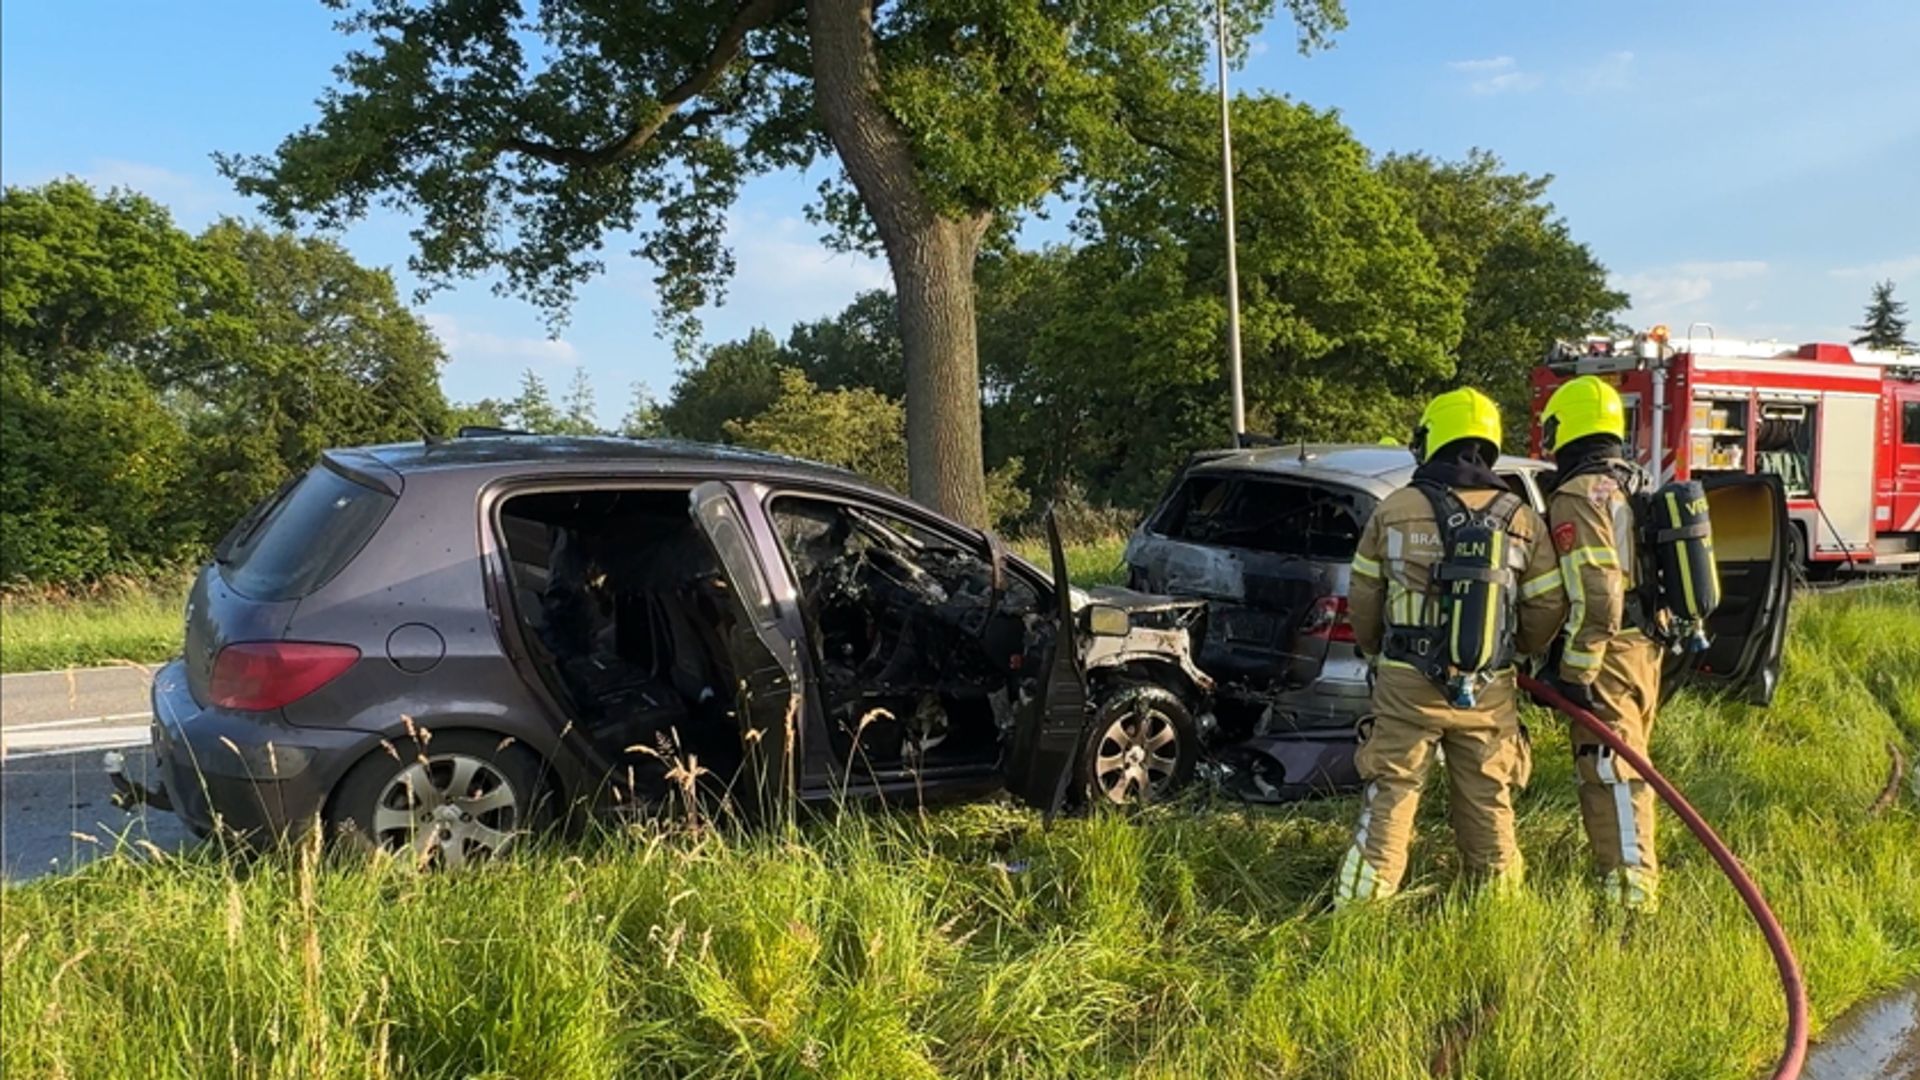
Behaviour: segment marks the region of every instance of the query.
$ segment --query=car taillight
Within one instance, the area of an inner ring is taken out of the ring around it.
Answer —
[[[1331,642],[1351,643],[1355,641],[1354,632],[1348,618],[1348,602],[1345,596],[1321,596],[1313,602],[1303,621],[1302,630],[1307,636],[1323,638]]]
[[[311,693],[348,670],[361,656],[359,649],[346,645],[304,642],[250,642],[227,645],[217,654],[210,682],[210,698],[217,707],[246,711],[262,711],[280,708]]]

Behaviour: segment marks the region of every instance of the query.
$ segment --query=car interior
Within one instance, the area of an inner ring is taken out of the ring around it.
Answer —
[[[1039,599],[1034,588],[977,551],[880,512],[833,502],[784,496],[773,504],[773,518],[800,590],[834,754],[852,775],[880,780],[991,768],[998,762],[1002,729],[1010,723],[1021,672],[1038,672],[1049,623],[1035,617]]]
[[[637,795],[663,794],[670,762],[694,757],[721,784],[733,778],[743,758],[734,714],[734,676],[725,644],[728,627],[741,616],[723,573],[689,514],[688,491],[628,489],[529,493],[511,497],[500,507],[499,522],[521,636],[546,687],[595,745],[621,768]]]

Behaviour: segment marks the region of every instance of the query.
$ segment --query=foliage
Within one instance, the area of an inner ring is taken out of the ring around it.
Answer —
[[[744,422],[767,410],[781,393],[779,370],[786,359],[770,332],[757,328],[745,340],[709,347],[699,363],[683,370],[659,416],[664,429],[677,437],[706,442],[727,441],[729,421]]]
[[[1893,298],[1895,283],[1886,279],[1873,286],[1863,323],[1853,328],[1862,333],[1852,340],[1852,344],[1893,351],[1912,351],[1920,347],[1906,336],[1909,324],[1905,316],[1906,304]]]
[[[661,414],[661,405],[654,397],[645,382],[635,382],[631,389],[631,404],[620,425],[620,434],[633,438],[657,438],[666,434]]]
[[[745,419],[725,421],[725,435],[738,444],[808,459],[845,468],[894,491],[905,491],[907,476],[905,413],[900,403],[867,386],[828,390],[819,389],[800,369],[785,367],[777,369],[781,392],[766,409]],[[986,476],[991,521],[1009,521],[1025,511],[1028,499],[1019,484],[1021,463],[1015,459]]]
[[[1456,349],[1455,384],[1479,387],[1501,404],[1512,446],[1523,442],[1531,409],[1528,376],[1554,341],[1619,330],[1616,315],[1627,306],[1627,295],[1608,286],[1605,271],[1586,245],[1575,241],[1545,196],[1552,177],[1504,172],[1497,156],[1476,148],[1461,162],[1441,162],[1422,154],[1390,155],[1381,162],[1379,172],[1394,188],[1433,249],[1443,275],[1464,298],[1464,325]]]
[[[841,170],[812,212],[848,244],[878,244],[889,253],[903,307],[903,360],[923,388],[906,398],[914,415],[914,492],[963,519],[984,513],[970,271],[981,237],[1068,184],[1110,168],[1131,140],[1130,115],[1170,92],[1195,89],[1212,38],[1208,3],[1129,0],[868,3],[864,0],[751,0],[738,4],[563,2],[537,4],[343,0],[342,30],[355,39],[313,124],[285,138],[272,156],[220,156],[221,169],[280,221],[344,225],[379,203],[415,216],[413,268],[432,285],[497,270],[510,290],[561,316],[579,283],[602,270],[605,239],[631,234],[657,274],[662,313],[691,354],[694,310],[716,298],[733,265],[725,243],[726,213],[748,176],[813,163],[831,151]],[[1345,25],[1340,0],[1234,0],[1233,23],[1249,37],[1277,10],[1293,18],[1303,50]]]
[[[847,469],[896,491],[904,490],[906,483],[905,416],[900,404],[869,388],[822,391],[797,369],[784,368],[779,370],[780,393],[766,410],[745,421],[727,421],[727,434],[742,445],[814,460]]]
[[[0,579],[69,583],[169,566],[193,555],[292,470],[307,468],[324,447],[413,438],[445,427],[445,407],[436,379],[442,351],[424,324],[400,303],[387,273],[357,266],[339,245],[220,221],[195,238],[175,227],[163,209],[141,195],[117,190],[103,195],[70,179],[30,189],[7,188],[0,200],[0,256],[8,267],[0,292]]]
[[[850,808],[804,828],[688,834],[641,826],[522,853],[471,873],[418,874],[403,860],[316,859],[308,850],[226,859],[214,845],[186,855],[146,858],[130,845],[82,872],[10,888],[0,918],[9,1005],[0,1016],[0,1069],[10,1076],[536,1076],[563,1080],[620,1076],[1104,1077],[1755,1076],[1778,1051],[1781,1010],[1772,968],[1738,900],[1703,850],[1669,827],[1661,915],[1646,925],[1603,909],[1592,889],[1563,725],[1532,711],[1537,771],[1518,808],[1529,883],[1512,895],[1472,891],[1460,877],[1439,790],[1425,800],[1407,893],[1383,908],[1328,914],[1328,886],[1354,820],[1352,798],[1257,809],[1195,797],[1132,815],[1101,813],[1043,825],[1037,814],[991,804],[919,814]],[[1769,710],[1682,694],[1656,731],[1655,757],[1746,861],[1786,926],[1807,976],[1816,1030],[1857,1003],[1920,975],[1920,810],[1910,793],[1877,818],[1864,812],[1885,781],[1888,741],[1912,748],[1920,735],[1920,609],[1913,589],[1899,586],[1802,603],[1779,698]]]
[[[1044,491],[1076,478],[1095,499],[1140,506],[1154,498],[1186,453],[1229,441],[1223,366],[1226,327],[1224,254],[1217,212],[1217,105],[1204,94],[1165,101],[1151,140],[1130,167],[1096,183],[1078,226],[1084,241],[1076,250],[1010,255],[982,271],[1022,311],[1006,315],[1001,299],[983,300],[990,332],[986,364],[999,438],[1038,465]],[[1447,349],[1461,331],[1461,298],[1440,275],[1431,249],[1359,144],[1336,116],[1276,98],[1251,96],[1235,103],[1243,342],[1250,430],[1290,438],[1373,438],[1406,430],[1418,391],[1452,372]]]

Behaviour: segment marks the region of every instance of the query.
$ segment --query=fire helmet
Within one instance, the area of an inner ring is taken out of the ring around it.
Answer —
[[[1554,451],[1586,436],[1604,433],[1624,440],[1626,429],[1625,409],[1619,393],[1611,384],[1595,376],[1584,375],[1564,383],[1552,394],[1541,414],[1542,442],[1545,450]]]
[[[1461,388],[1438,395],[1430,401],[1413,433],[1409,445],[1417,462],[1424,463],[1429,456],[1451,443],[1464,439],[1479,439],[1490,443],[1497,455],[1503,427],[1497,405],[1483,393],[1471,388]]]

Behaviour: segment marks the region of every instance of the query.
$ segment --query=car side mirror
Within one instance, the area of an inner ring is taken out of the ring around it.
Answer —
[[[1091,635],[1101,637],[1125,637],[1130,630],[1130,617],[1124,609],[1107,605],[1093,604],[1083,609],[1087,632]]]

